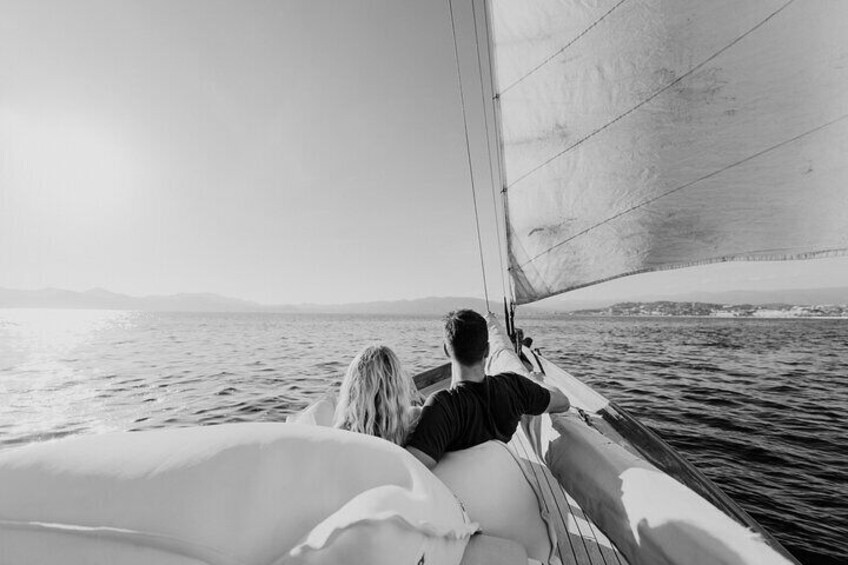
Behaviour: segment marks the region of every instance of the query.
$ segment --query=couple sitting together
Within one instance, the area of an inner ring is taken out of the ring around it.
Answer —
[[[485,364],[490,351],[487,321],[473,310],[459,310],[446,315],[444,331],[444,349],[451,361],[452,378],[450,388],[432,394],[420,409],[414,405],[418,395],[411,378],[403,372],[397,356],[387,346],[368,346],[352,362],[342,383],[334,417],[334,427],[377,436],[404,447],[431,470],[446,452],[463,450],[491,440],[508,442],[517,428],[521,416],[569,410],[569,400],[562,392],[515,373],[485,374]]]

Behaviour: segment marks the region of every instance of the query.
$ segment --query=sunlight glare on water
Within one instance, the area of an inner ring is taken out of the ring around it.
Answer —
[[[7,415],[0,423],[2,433],[27,439],[43,439],[87,431],[105,431],[114,428],[97,414],[104,414],[96,385],[87,374],[74,370],[78,351],[105,332],[128,323],[134,313],[120,311],[22,309],[4,311],[0,321],[0,412]],[[86,414],[81,417],[81,406],[86,406]]]

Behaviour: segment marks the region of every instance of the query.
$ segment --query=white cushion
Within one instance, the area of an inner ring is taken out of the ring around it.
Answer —
[[[291,415],[287,417],[286,422],[309,425],[332,426],[336,405],[336,398],[333,393],[329,393],[311,404],[306,408],[300,412]]]
[[[492,441],[465,450],[447,453],[433,471],[454,493],[461,501],[471,520],[479,524],[483,534],[516,541],[524,547],[528,556],[544,562],[548,561],[552,549],[547,527],[541,517],[537,499],[519,466],[504,444]]]
[[[400,523],[405,543],[422,549],[445,547],[446,563],[458,563],[469,535],[477,528],[467,520],[451,492],[405,450],[377,438],[329,428],[291,424],[236,424],[219,426],[80,437],[0,452],[0,563],[61,563],[66,564],[111,563],[221,563],[264,564],[284,561],[293,549],[301,548],[291,562],[306,562],[305,544],[328,551],[337,544],[349,552],[360,543],[363,554],[383,551]]]

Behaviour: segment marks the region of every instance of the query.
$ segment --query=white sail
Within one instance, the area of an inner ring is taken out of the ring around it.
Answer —
[[[519,304],[628,274],[728,260],[793,259],[845,254],[848,249],[848,0],[490,0],[488,4],[501,119],[510,270]]]

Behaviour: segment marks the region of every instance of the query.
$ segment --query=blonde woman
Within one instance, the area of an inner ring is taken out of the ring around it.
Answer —
[[[341,384],[333,423],[334,427],[380,437],[399,445],[403,444],[420,412],[420,408],[414,407],[412,403],[419,398],[411,380],[402,369],[399,359],[391,349],[383,345],[369,345],[353,359]]]

